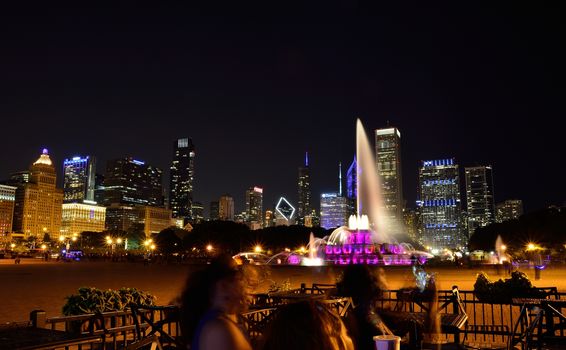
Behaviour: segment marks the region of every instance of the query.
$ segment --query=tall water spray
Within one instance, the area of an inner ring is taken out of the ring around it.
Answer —
[[[357,118],[356,129],[356,143],[357,165],[357,212],[359,216],[364,214],[369,216],[370,221],[373,225],[373,235],[372,240],[377,243],[387,243],[391,242],[388,230],[391,226],[387,221],[387,215],[385,215],[381,192],[380,180],[376,170],[375,159],[373,152],[363,126],[361,120]]]

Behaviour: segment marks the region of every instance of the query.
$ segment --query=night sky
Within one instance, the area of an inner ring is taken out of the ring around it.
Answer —
[[[105,8],[44,8],[4,9],[0,13],[0,179],[27,168],[47,146],[60,176],[63,159],[77,154],[98,156],[98,173],[104,173],[106,160],[129,155],[165,169],[170,166],[175,138],[191,136],[197,148],[195,199],[206,204],[227,192],[235,197],[237,211],[243,210],[244,191],[251,185],[264,186],[264,208],[269,208],[281,194],[297,201],[297,168],[309,150],[314,203],[323,191],[337,191],[338,162],[342,160],[345,170],[353,158],[355,147],[355,118],[361,118],[370,134],[389,123],[401,129],[404,193],[408,206],[415,206],[418,160],[454,157],[461,166],[493,164],[496,202],[512,198],[524,199],[527,211],[565,202],[564,130],[558,121],[565,116],[565,24],[561,11],[531,3],[529,8],[510,3],[499,7],[400,7],[369,7],[361,1],[331,2],[305,4],[235,2],[229,8],[218,2],[206,8],[118,6]]]

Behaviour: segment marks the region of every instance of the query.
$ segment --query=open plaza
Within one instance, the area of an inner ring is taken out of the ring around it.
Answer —
[[[107,262],[45,262],[39,259],[23,259],[18,266],[10,259],[0,259],[0,279],[2,283],[0,290],[0,297],[3,302],[0,323],[28,320],[31,310],[44,310],[49,317],[60,316],[66,297],[77,292],[80,287],[95,287],[99,289],[118,289],[124,287],[136,288],[150,293],[156,296],[158,305],[167,305],[174,302],[180,295],[188,273],[200,266],[179,264],[154,264]],[[283,285],[288,280],[292,289],[300,287],[300,283],[335,283],[344,268],[339,266],[320,266],[316,267],[298,266],[256,266],[261,273],[261,282],[253,292],[264,292],[274,285]],[[472,291],[477,274],[482,271],[488,273],[492,279],[505,278],[503,269],[499,277],[493,266],[487,266],[471,269],[464,267],[434,267],[426,268],[428,273],[435,273],[439,289],[449,289],[456,284],[461,291]],[[562,266],[550,266],[540,274],[542,279],[535,281],[534,270],[526,268],[520,270],[527,274],[536,287],[557,287],[558,291],[566,292],[566,268]],[[389,288],[394,290],[415,285],[415,280],[410,266],[384,267]]]

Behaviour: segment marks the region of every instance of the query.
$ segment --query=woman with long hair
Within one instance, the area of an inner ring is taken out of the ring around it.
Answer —
[[[214,260],[202,270],[196,271],[189,275],[186,285],[181,297],[181,327],[182,335],[191,350],[251,350],[251,346],[245,334],[237,320],[237,315],[247,310],[247,300],[245,280],[242,273],[238,268],[234,260],[226,255]]]
[[[261,350],[354,350],[353,343],[348,334],[345,326],[339,316],[334,314],[327,306],[322,303],[315,301],[303,301],[282,306],[275,314],[274,318],[270,323],[263,337],[261,345]]]

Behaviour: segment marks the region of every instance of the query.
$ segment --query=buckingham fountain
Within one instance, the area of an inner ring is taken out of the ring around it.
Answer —
[[[356,124],[356,183],[357,187],[356,214],[349,217],[348,226],[337,227],[329,236],[322,238],[317,238],[311,233],[309,243],[304,251],[296,252],[280,252],[267,261],[268,264],[281,264],[315,266],[330,264],[338,265],[359,264],[384,265],[409,265],[418,263],[423,264],[434,255],[427,252],[416,250],[408,243],[399,243],[395,237],[395,233],[402,231],[403,225],[399,222],[392,222],[388,215],[384,214],[379,175],[374,171],[364,171],[364,169],[375,169],[375,159],[367,136],[359,118]]]

